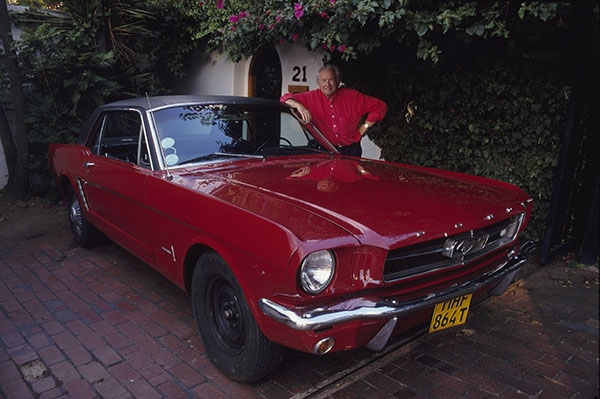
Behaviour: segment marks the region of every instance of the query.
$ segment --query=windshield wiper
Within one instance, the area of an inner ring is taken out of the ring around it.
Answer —
[[[246,154],[228,153],[214,152],[216,153],[212,153],[197,157],[181,162],[177,165],[182,165],[192,163],[214,160],[226,157],[243,158],[255,158],[262,159],[265,157],[261,155]]]

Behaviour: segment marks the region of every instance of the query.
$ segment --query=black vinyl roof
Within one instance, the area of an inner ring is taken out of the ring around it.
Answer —
[[[106,104],[99,107],[103,109],[112,108],[119,108],[128,107],[140,109],[144,111],[181,104],[209,104],[213,103],[222,104],[231,104],[254,105],[272,106],[281,105],[280,101],[268,99],[252,97],[230,96],[202,95],[171,95],[169,96],[161,96],[145,97],[126,99]]]

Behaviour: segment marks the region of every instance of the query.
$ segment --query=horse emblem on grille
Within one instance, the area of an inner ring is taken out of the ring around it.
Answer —
[[[485,248],[489,238],[489,234],[482,234],[475,236],[473,236],[471,231],[471,236],[466,236],[450,238],[446,240],[442,254],[448,258],[462,260],[468,255],[479,251]]]

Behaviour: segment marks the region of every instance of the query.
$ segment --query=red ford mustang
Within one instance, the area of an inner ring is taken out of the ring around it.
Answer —
[[[524,228],[531,211],[531,197],[512,185],[479,177],[407,165],[342,156],[314,129],[301,124],[288,108],[275,101],[234,97],[168,96],[119,101],[99,107],[90,118],[76,144],[50,144],[49,153],[50,167],[61,192],[69,202],[69,218],[76,242],[84,248],[93,244],[99,231],[147,263],[191,295],[193,310],[206,351],[215,365],[227,376],[245,382],[262,378],[280,364],[284,347],[319,354],[365,346],[381,351],[392,333],[403,331],[416,322],[429,319],[431,332],[466,322],[472,297],[502,294],[526,260],[529,245],[520,245],[516,235]]]

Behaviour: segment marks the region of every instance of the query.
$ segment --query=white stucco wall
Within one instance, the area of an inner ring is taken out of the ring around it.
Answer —
[[[228,61],[225,56],[219,56],[214,53],[210,60],[202,64],[196,66],[197,73],[191,77],[191,84],[187,86],[180,94],[204,94],[227,95],[232,95],[234,91],[234,76],[235,64]]]
[[[323,51],[319,51],[311,52],[307,50],[305,45],[301,43],[287,43],[283,45],[275,46],[280,58],[282,69],[282,95],[288,92],[288,85],[296,85],[309,86],[309,91],[317,88],[316,78],[318,73],[318,69],[323,65],[323,58],[328,59],[329,55]],[[294,76],[296,76],[296,80],[293,80]]]
[[[228,95],[247,96],[248,90],[248,74],[250,61],[245,59],[236,63],[227,60],[226,56],[213,53],[210,59],[198,64],[194,67],[194,71],[190,76],[190,84],[179,85],[178,94],[215,95]]]

